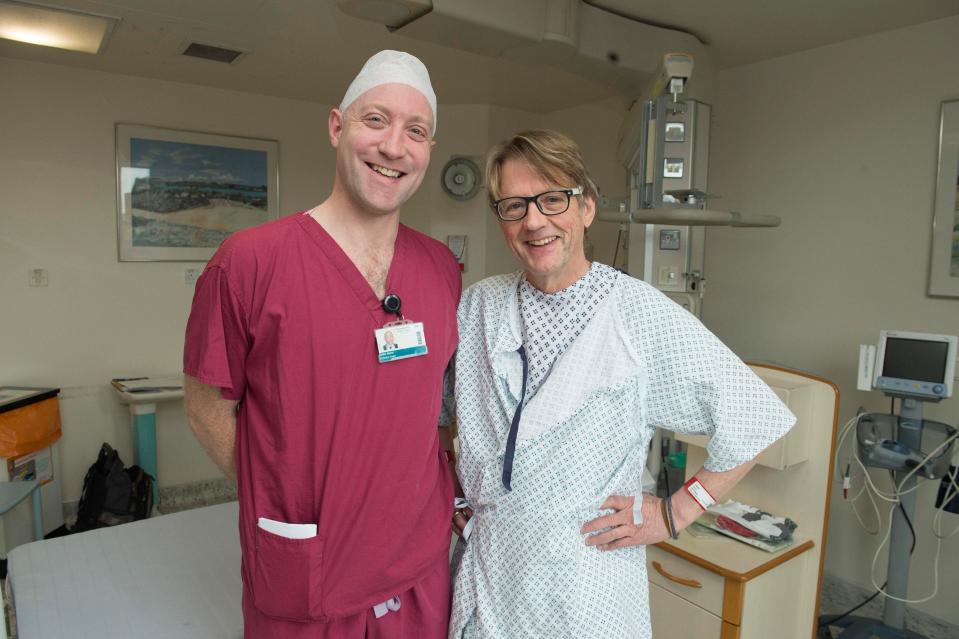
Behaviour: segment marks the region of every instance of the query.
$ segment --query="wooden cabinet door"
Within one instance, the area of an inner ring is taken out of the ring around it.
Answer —
[[[652,631],[653,639],[720,639],[722,622],[720,618],[652,583],[649,587],[649,600],[652,623]]]

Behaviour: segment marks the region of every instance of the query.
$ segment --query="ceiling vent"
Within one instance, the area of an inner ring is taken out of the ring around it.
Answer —
[[[247,52],[245,52],[201,43],[191,42],[182,51],[182,55],[218,62],[229,64],[233,63]]]

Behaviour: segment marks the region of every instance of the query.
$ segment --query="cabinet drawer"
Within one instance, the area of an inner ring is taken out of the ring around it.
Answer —
[[[656,639],[688,639],[692,637],[699,639],[720,639],[722,631],[722,619],[651,583],[649,589],[649,597],[652,631],[652,636]]]
[[[722,616],[725,579],[721,576],[684,559],[653,546],[647,546],[647,569],[650,582],[720,617]]]

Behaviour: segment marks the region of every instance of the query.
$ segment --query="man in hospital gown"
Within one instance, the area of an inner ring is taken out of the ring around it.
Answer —
[[[461,451],[457,470],[469,507],[456,510],[453,522],[462,530],[471,514],[468,540],[457,568],[450,637],[642,638],[651,636],[644,546],[669,537],[662,500],[641,493],[641,477],[654,427],[710,435],[706,465],[695,476],[716,499],[750,469],[756,455],[789,430],[795,419],[765,384],[690,314],[646,283],[585,259],[583,233],[595,216],[596,190],[574,142],[549,130],[521,133],[492,151],[487,168],[489,195],[507,243],[521,263],[523,272],[488,278],[465,291],[459,309],[460,345],[456,358],[455,392]],[[683,488],[669,499],[675,531],[688,526],[703,510]]]
[[[456,347],[455,311],[461,285],[456,261],[444,245],[399,224],[400,206],[416,191],[428,167],[436,120],[436,101],[425,66],[409,54],[386,50],[370,58],[328,119],[329,139],[337,154],[333,194],[317,207],[233,235],[224,242],[198,281],[184,346],[187,414],[201,443],[226,474],[237,479],[242,560],[244,631],[248,639],[440,638],[446,636],[449,611],[448,549],[453,502],[452,481],[437,430],[443,373]],[[391,349],[386,358],[384,325],[401,317],[411,323],[389,328],[396,338],[420,325],[426,349]]]

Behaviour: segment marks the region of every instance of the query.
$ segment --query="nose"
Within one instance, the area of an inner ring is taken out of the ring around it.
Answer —
[[[538,207],[534,201],[527,202],[527,213],[522,222],[524,227],[528,232],[542,228],[546,223],[546,216],[542,214]]]
[[[392,159],[396,159],[402,157],[405,151],[404,140],[404,134],[402,127],[394,126],[390,126],[384,131],[378,147],[379,151],[386,157]]]

